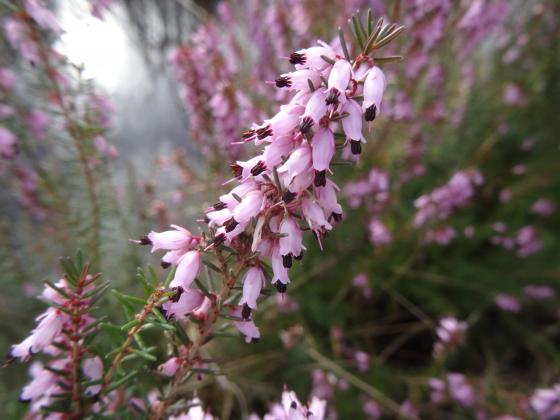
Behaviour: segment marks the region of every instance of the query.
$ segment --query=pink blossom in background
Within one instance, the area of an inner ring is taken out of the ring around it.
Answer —
[[[525,287],[524,287],[523,291],[525,296],[533,300],[545,300],[554,298],[556,295],[555,291],[551,287],[542,285],[530,285]]]
[[[541,420],[552,420],[557,419],[560,415],[560,384],[556,384],[550,388],[545,388],[537,389],[530,398],[530,407],[538,417]]]
[[[381,411],[378,404],[373,400],[369,398],[363,398],[362,409],[363,412],[367,419],[371,419],[373,420],[381,418]]]
[[[542,244],[539,238],[538,234],[536,230],[533,226],[525,226],[518,231],[515,240],[518,247],[517,253],[519,257],[524,258],[529,256],[541,250]]]
[[[352,281],[352,285],[361,291],[362,295],[367,299],[371,298],[372,294],[372,292],[371,288],[369,284],[368,278],[366,273],[360,273],[356,275]]]
[[[540,198],[533,204],[531,208],[531,212],[538,215],[546,217],[550,216],[556,212],[556,204],[552,200],[545,198]]]
[[[440,319],[436,332],[438,340],[434,346],[434,356],[439,357],[463,344],[465,340],[466,332],[468,328],[468,324],[464,321],[459,321],[455,318],[451,317],[447,317]]]
[[[0,89],[5,90],[3,91],[10,92],[14,88],[17,82],[17,77],[14,71],[3,66],[0,70]]]
[[[427,230],[424,235],[423,243],[428,244],[435,244],[443,246],[447,246],[453,241],[456,236],[456,232],[454,228],[450,226],[444,226],[439,228],[431,229]]]
[[[526,104],[527,100],[525,95],[519,86],[510,83],[505,86],[503,96],[503,100],[506,105],[516,106],[520,106]]]
[[[392,235],[385,225],[379,220],[373,218],[368,225],[369,232],[369,236],[371,243],[375,246],[379,246],[391,243],[392,239]]]
[[[103,19],[104,18],[104,14],[108,11],[113,2],[113,0],[88,0],[88,1],[90,5],[91,14],[99,19]]]
[[[518,164],[518,165],[513,166],[511,170],[512,174],[519,176],[523,175],[527,172],[527,168],[526,165],[522,164]]]
[[[506,203],[510,201],[512,196],[511,190],[508,188],[504,188],[506,189],[502,189],[499,194],[499,199],[501,203]]]
[[[364,373],[368,371],[369,367],[369,356],[366,352],[360,351],[356,351],[354,354],[354,360],[356,364],[356,366],[359,372]]]
[[[9,130],[1,126],[0,127],[0,156],[7,159],[11,159],[16,155],[17,151],[17,139],[16,135]]]
[[[517,298],[508,294],[502,293],[494,296],[494,302],[501,310],[514,313],[519,313],[521,309],[521,304]]]
[[[42,111],[38,110],[32,110],[27,114],[25,121],[28,128],[32,135],[36,138],[40,140],[44,140],[47,136],[47,131],[50,124],[50,118],[48,114]]]
[[[444,402],[449,399],[465,407],[472,407],[475,401],[475,395],[474,390],[463,374],[457,373],[450,373],[444,379],[434,378],[430,378],[428,382],[431,390],[431,399],[434,403],[439,404]]]
[[[316,397],[312,397],[308,405],[302,405],[294,392],[287,389],[282,393],[281,404],[276,403],[272,406],[268,414],[263,417],[263,420],[286,420],[299,419],[322,420],[326,418],[326,401],[320,399]]]
[[[95,147],[100,155],[105,157],[109,159],[115,159],[119,157],[119,153],[115,146],[110,144],[103,136],[99,135],[93,138],[93,142]]]

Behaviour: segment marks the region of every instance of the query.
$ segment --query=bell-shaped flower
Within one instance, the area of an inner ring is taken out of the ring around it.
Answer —
[[[329,75],[328,82],[328,87],[326,101],[327,105],[338,103],[338,102],[345,103],[346,98],[345,92],[352,77],[352,66],[347,60],[341,59],[336,61]]]
[[[324,230],[332,230],[332,225],[326,220],[324,210],[314,201],[308,197],[303,197],[301,207],[303,215],[311,229],[318,234]]]
[[[204,295],[197,289],[189,289],[177,288],[177,293],[175,296],[179,295],[178,299],[174,297],[163,304],[163,308],[165,311],[167,318],[173,318],[179,320],[185,319],[190,314],[201,306],[204,300]]]
[[[290,184],[294,177],[306,171],[311,165],[311,149],[307,143],[303,143],[301,146],[294,150],[288,159],[283,165],[278,168],[278,172],[282,173],[286,172],[288,174],[288,178],[287,183]]]
[[[272,249],[271,262],[273,273],[272,283],[277,285],[280,284],[285,285],[290,282],[288,274],[288,269],[284,265],[284,260],[281,254],[279,245],[275,245]]]
[[[234,221],[238,224],[242,224],[246,223],[252,219],[250,218],[257,216],[262,209],[265,204],[265,197],[262,191],[258,190],[249,192],[236,207],[233,211],[233,217]]]
[[[343,212],[341,205],[337,201],[337,192],[339,189],[333,181],[327,179],[325,187],[315,187],[315,193],[317,201],[322,208],[329,219],[331,218],[338,219],[342,216]]]
[[[291,183],[288,183],[289,178],[286,173],[286,176],[281,178],[282,183],[289,191],[297,196],[302,192],[306,190],[310,187],[313,182],[315,175],[315,171],[310,167],[305,171],[299,174],[292,179]]]
[[[35,320],[39,322],[37,326],[25,340],[18,344],[13,346],[10,352],[10,357],[18,358],[23,361],[32,355],[43,350],[52,344],[55,338],[61,333],[64,322],[65,315],[60,310],[50,307]]]
[[[240,203],[236,197],[243,198],[247,194],[252,191],[258,189],[258,185],[255,181],[251,179],[247,179],[238,185],[234,188],[228,193],[220,196],[220,203],[224,203],[231,211]]]
[[[50,395],[59,387],[57,386],[58,376],[52,372],[44,368],[43,363],[36,361],[31,364],[29,371],[32,378],[30,382],[23,388],[19,398],[23,402],[33,402],[33,403]]]
[[[333,132],[330,129],[321,127],[316,131],[312,141],[312,155],[313,167],[316,171],[315,182],[315,186],[324,186],[326,183],[326,170],[328,170],[332,159],[335,153],[335,140]]]
[[[96,356],[96,357],[85,359],[83,363],[82,368],[85,376],[91,381],[97,381],[101,379],[103,374],[103,363],[101,359]],[[101,384],[87,386],[85,391],[86,395],[96,395],[100,392],[101,388]]]
[[[362,108],[364,115],[366,121],[373,121],[378,113],[381,111],[381,106],[383,94],[386,86],[386,80],[384,74],[380,68],[375,65],[367,74],[364,84],[363,93],[364,99],[362,104]]]
[[[254,310],[257,306],[257,299],[259,296],[265,280],[264,274],[261,268],[257,267],[251,267],[247,272],[244,279],[243,284],[243,293],[239,305],[243,305],[245,304],[250,308]]]
[[[182,363],[182,359],[177,357],[172,357],[158,367],[158,372],[162,374],[162,375],[169,376],[169,377],[174,376],[180,367]]]
[[[152,252],[162,249],[167,250],[187,250],[192,248],[192,246],[199,242],[193,237],[191,232],[177,225],[170,225],[175,229],[162,232],[155,232],[153,231],[148,234],[148,238],[151,242],[152,246]]]
[[[354,100],[349,100],[343,108],[343,112],[347,112],[349,114],[341,120],[342,122],[343,130],[345,134],[349,140],[360,141],[364,141],[362,130],[362,111],[360,105]]]
[[[319,123],[327,111],[326,96],[326,92],[318,88],[312,95],[306,105],[304,114],[303,114],[299,129],[304,134],[308,132],[312,128]]]
[[[315,87],[320,86],[321,80],[321,74],[315,70],[303,69],[284,74],[275,80],[275,83],[278,88],[286,88],[291,91],[293,90],[302,91],[310,91],[310,82]]]
[[[190,286],[198,274],[200,270],[202,257],[200,251],[189,251],[178,262],[174,278],[170,284],[170,287],[181,287],[185,290],[189,289]]]
[[[276,138],[270,145],[266,146],[263,155],[263,159],[265,164],[267,168],[272,168],[282,163],[282,157],[288,156],[294,147],[294,140],[292,135],[288,135]]]
[[[321,43],[321,45],[299,50],[290,55],[290,63],[295,65],[296,69],[310,68],[321,71],[328,67],[330,64],[325,61],[322,57],[323,56],[333,59],[336,55],[336,52],[327,43]]]
[[[247,343],[259,341],[260,337],[260,332],[255,324],[252,319],[245,319],[242,321],[232,321],[233,326],[245,336],[245,340]],[[232,310],[231,315],[235,317],[242,318],[242,306],[237,306]]]
[[[294,218],[288,216],[283,219],[279,227],[279,233],[282,235],[279,240],[279,252],[283,259],[284,266],[288,268],[291,266],[291,257],[297,257],[301,255],[303,238],[302,232],[298,224]]]

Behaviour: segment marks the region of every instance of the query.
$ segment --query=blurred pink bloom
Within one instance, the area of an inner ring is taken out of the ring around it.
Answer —
[[[518,164],[518,165],[513,166],[511,170],[512,174],[520,176],[525,174],[527,172],[527,168],[526,165],[522,164]]]
[[[516,237],[516,242],[518,246],[518,250],[517,253],[519,257],[524,258],[537,252],[542,248],[542,244],[539,239],[537,232],[534,227],[530,226],[525,226],[518,231]]]
[[[50,119],[48,114],[42,111],[38,110],[32,110],[26,117],[25,121],[28,128],[32,135],[38,139],[41,140],[45,139],[47,135],[47,131],[50,123]]]
[[[42,0],[26,0],[24,2],[26,11],[40,27],[46,30],[50,30],[57,35],[60,35],[63,31],[59,23],[55,14],[50,10],[45,5]]]
[[[9,159],[13,158],[17,152],[17,138],[14,133],[4,127],[0,126],[0,156]]]
[[[91,381],[98,381],[102,378],[103,372],[103,363],[101,359],[97,356],[92,358],[88,358],[83,361],[82,369],[86,377]],[[101,388],[101,383],[96,385],[91,385],[86,388],[85,393],[90,396],[96,395],[100,392]]]
[[[506,203],[510,201],[512,196],[511,191],[509,188],[504,188],[506,189],[502,189],[499,194],[499,199],[501,203]]]
[[[366,398],[362,404],[362,410],[365,415],[367,419],[377,419],[381,418],[381,411],[377,403],[373,400],[369,398]]]
[[[368,299],[371,298],[372,294],[372,290],[369,286],[368,278],[366,273],[359,273],[359,274],[355,276],[352,282],[353,286],[361,290],[362,293],[364,297]]]
[[[375,246],[379,246],[387,244],[392,241],[392,236],[390,232],[384,224],[380,220],[376,219],[372,219],[368,225],[369,232],[369,236],[371,243]]]
[[[545,300],[554,298],[556,294],[554,290],[551,287],[542,285],[531,285],[524,287],[523,291],[526,296],[531,299],[536,300]]]
[[[527,98],[519,86],[514,84],[510,83],[505,86],[503,96],[503,100],[506,105],[519,106],[523,105],[527,102]]]
[[[182,363],[182,362],[181,358],[177,357],[172,357],[158,367],[158,372],[166,376],[173,376],[177,372],[180,367]]]
[[[366,352],[360,351],[355,351],[354,356],[355,361],[358,371],[359,371],[363,373],[367,372],[369,368],[369,356]]]
[[[8,92],[12,90],[15,86],[17,82],[17,77],[14,71],[8,68],[2,67],[4,68],[0,68],[0,89]]]
[[[464,343],[468,324],[464,321],[459,321],[455,318],[451,317],[445,317],[440,320],[436,332],[438,339],[434,346],[434,357],[442,357],[445,353],[450,351]]]
[[[545,388],[537,389],[533,394],[530,400],[530,406],[537,415],[539,420],[550,420],[557,419],[560,415],[560,384],[557,384],[550,388]]]
[[[556,212],[556,204],[552,200],[545,198],[540,198],[535,202],[531,208],[531,212],[538,215],[543,216],[550,216]]]
[[[502,293],[495,296],[494,301],[498,307],[504,311],[515,313],[517,313],[521,310],[521,306],[517,298],[508,294]]]
[[[115,146],[110,144],[103,136],[99,135],[93,138],[93,142],[95,147],[99,154],[105,157],[110,159],[114,159],[118,157],[119,153]]]

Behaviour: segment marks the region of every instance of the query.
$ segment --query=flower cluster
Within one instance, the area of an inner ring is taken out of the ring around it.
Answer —
[[[430,378],[429,383],[431,390],[431,400],[438,405],[450,400],[457,403],[465,407],[472,407],[476,398],[474,390],[463,374],[457,373],[451,373],[447,375],[445,379],[434,378]]]
[[[445,220],[456,210],[464,207],[469,204],[475,193],[475,188],[481,185],[483,181],[482,175],[477,170],[461,171],[454,174],[447,184],[438,188],[426,195],[421,196],[415,200],[414,204],[417,210],[414,220],[416,227],[428,227],[423,240],[428,243],[436,243],[442,245],[447,245],[452,241],[455,235],[454,229],[447,225],[437,226],[438,223]]]
[[[465,339],[465,336],[468,326],[465,321],[459,321],[452,317],[446,317],[441,319],[437,328],[436,332],[438,339],[434,346],[434,357],[441,357],[446,353],[463,344]]]
[[[98,394],[101,389],[99,382],[103,373],[103,361],[87,348],[84,341],[92,332],[92,327],[95,320],[87,314],[92,298],[96,291],[94,283],[98,276],[90,276],[84,271],[77,284],[71,284],[67,278],[61,279],[55,284],[48,283],[41,296],[50,306],[36,320],[38,324],[28,337],[18,344],[13,345],[8,355],[10,359],[19,359],[25,362],[37,353],[43,353],[51,358],[46,364],[36,361],[30,367],[31,380],[23,389],[20,396],[21,401],[30,402],[30,413],[39,414],[42,407],[47,407],[60,399],[67,389],[77,389],[72,387],[85,378],[92,383],[83,390],[85,395],[92,397]],[[81,398],[81,395],[74,395],[73,398]]]

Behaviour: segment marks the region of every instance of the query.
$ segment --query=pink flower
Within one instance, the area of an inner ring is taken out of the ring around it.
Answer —
[[[344,59],[340,59],[335,62],[328,77],[326,104],[329,105],[338,103],[340,101],[344,104],[346,100],[345,92],[352,76],[352,67],[350,63]]]
[[[542,388],[535,391],[530,400],[530,406],[538,416],[539,419],[546,420],[552,420],[560,416],[560,384],[557,384],[550,388]]]
[[[101,379],[103,375],[103,362],[98,356],[86,359],[83,363],[82,369],[85,375],[89,380],[93,381],[97,381]],[[85,393],[88,395],[96,395],[100,392],[101,388],[101,383],[96,385],[91,385],[86,389]]]
[[[256,190],[249,193],[242,199],[241,203],[238,204],[233,211],[233,217],[236,223],[247,223],[252,218],[256,216],[260,212],[263,207],[265,203],[265,199],[264,195],[260,190]]]
[[[8,92],[12,90],[17,82],[17,77],[16,75],[11,69],[7,68],[0,68],[0,89],[1,89]]]
[[[32,402],[35,408],[39,409],[42,405],[48,405],[50,396],[59,390],[60,388],[57,384],[58,376],[45,368],[41,362],[36,361],[31,364],[29,371],[31,375],[32,379],[22,390],[20,397],[20,401],[25,402]]]
[[[172,357],[158,367],[158,372],[166,376],[173,376],[177,372],[180,367],[182,363],[181,359],[177,357]]]
[[[317,89],[312,95],[306,105],[304,114],[303,114],[299,128],[301,133],[305,134],[316,125],[319,124],[322,119],[325,115],[327,111],[326,98],[326,94],[324,91]]]
[[[171,287],[177,287],[175,295],[162,305],[167,318],[171,319],[172,318],[179,320],[186,319],[188,315],[197,310],[204,302],[204,295],[197,289],[189,289],[179,286],[174,286],[172,281]]]
[[[287,184],[291,183],[295,177],[303,173],[308,170],[311,166],[312,158],[311,154],[311,150],[308,144],[304,143],[298,148],[294,150],[288,159],[283,165],[278,168],[278,173],[287,173]]]
[[[309,226],[311,230],[315,232],[318,238],[324,232],[332,229],[332,225],[328,222],[326,218],[323,210],[319,204],[315,201],[308,197],[304,197],[301,202],[301,207],[303,215]]]
[[[439,357],[464,343],[466,333],[468,326],[466,322],[458,320],[452,317],[443,317],[440,321],[436,331],[438,339],[434,346],[434,356]]]
[[[319,86],[321,82],[321,74],[314,70],[306,69],[302,69],[289,73],[283,74],[275,80],[275,83],[278,88],[286,88],[290,91],[294,90],[303,91],[310,91],[309,81],[315,87]]]
[[[379,246],[387,244],[392,241],[392,236],[390,232],[384,224],[380,220],[376,219],[372,219],[368,225],[370,241],[375,246]]]
[[[367,372],[369,368],[369,356],[366,352],[360,351],[355,351],[354,356],[355,361],[358,371],[359,371],[363,373]]]
[[[290,63],[295,65],[296,69],[308,68],[321,71],[328,67],[328,63],[320,56],[334,58],[336,52],[327,44],[321,42],[321,45],[299,50],[290,55]]]
[[[516,238],[516,242],[519,247],[517,253],[519,257],[524,258],[537,252],[542,248],[542,244],[538,238],[538,234],[535,228],[531,226],[525,226],[517,232]]]
[[[554,290],[551,287],[542,285],[531,285],[524,287],[523,291],[526,296],[531,299],[536,300],[545,300],[554,298],[556,294]]]
[[[182,257],[180,259],[178,263],[174,278],[170,284],[170,287],[181,287],[185,290],[189,289],[192,283],[197,276],[200,270],[202,258],[200,251],[189,251]]]
[[[326,186],[326,172],[335,153],[335,140],[334,135],[330,129],[320,127],[315,133],[312,140],[312,157],[313,167],[316,171],[315,178],[315,186]]]
[[[46,139],[47,134],[47,130],[50,123],[50,119],[47,113],[39,110],[33,110],[27,115],[26,120],[26,124],[28,128],[31,132],[33,136],[40,140]]]
[[[99,135],[93,138],[93,142],[95,147],[99,154],[105,157],[110,159],[114,159],[118,157],[119,153],[115,146],[110,144],[103,136]]]
[[[247,272],[243,281],[243,293],[239,305],[247,305],[250,309],[254,310],[257,306],[257,298],[259,297],[260,293],[265,281],[265,277],[263,272],[261,268],[257,267],[251,267]]]
[[[23,58],[32,63],[37,63],[41,61],[39,55],[36,43],[30,38],[29,30],[24,22],[20,19],[9,17],[4,24],[4,31],[9,42],[13,49],[19,52],[23,57]]]
[[[283,265],[287,268],[291,267],[291,258],[300,256],[302,252],[302,246],[303,238],[301,230],[297,222],[291,217],[285,217],[280,224],[279,228],[279,232],[282,236],[279,240],[279,252],[283,259]]]
[[[373,121],[381,110],[381,103],[386,84],[385,76],[381,69],[375,66],[367,74],[364,84],[364,100],[362,104],[362,108],[364,115],[366,121]]]
[[[61,333],[65,315],[59,310],[51,307],[38,317],[36,319],[39,323],[36,328],[32,331],[30,336],[20,343],[11,347],[10,356],[21,360],[25,360],[35,353],[42,351],[52,344],[55,338]]]
[[[495,296],[494,301],[498,307],[504,311],[515,313],[517,313],[521,310],[521,306],[517,298],[508,294],[502,293]]]
[[[38,25],[44,29],[49,30],[58,35],[62,33],[63,31],[59,24],[55,14],[51,11],[43,4],[41,0],[24,0],[25,8],[27,12],[35,21]]]
[[[0,126],[0,156],[9,159],[13,158],[17,152],[17,140],[16,136],[12,132],[5,128]]]
[[[556,207],[555,203],[551,200],[546,198],[540,198],[535,202],[531,208],[531,212],[538,215],[543,216],[550,216],[556,212]]]
[[[190,231],[177,225],[170,225],[175,230],[171,230],[162,232],[150,232],[147,236],[152,247],[152,253],[158,250],[167,250],[178,251],[176,250],[186,251],[190,249],[198,243],[198,239],[193,237]]]
[[[254,322],[249,318],[244,318],[243,321],[232,321],[233,326],[245,336],[245,340],[247,343],[259,341],[260,337],[260,333]],[[242,307],[238,306],[233,309],[231,314],[232,316],[242,318]]]

